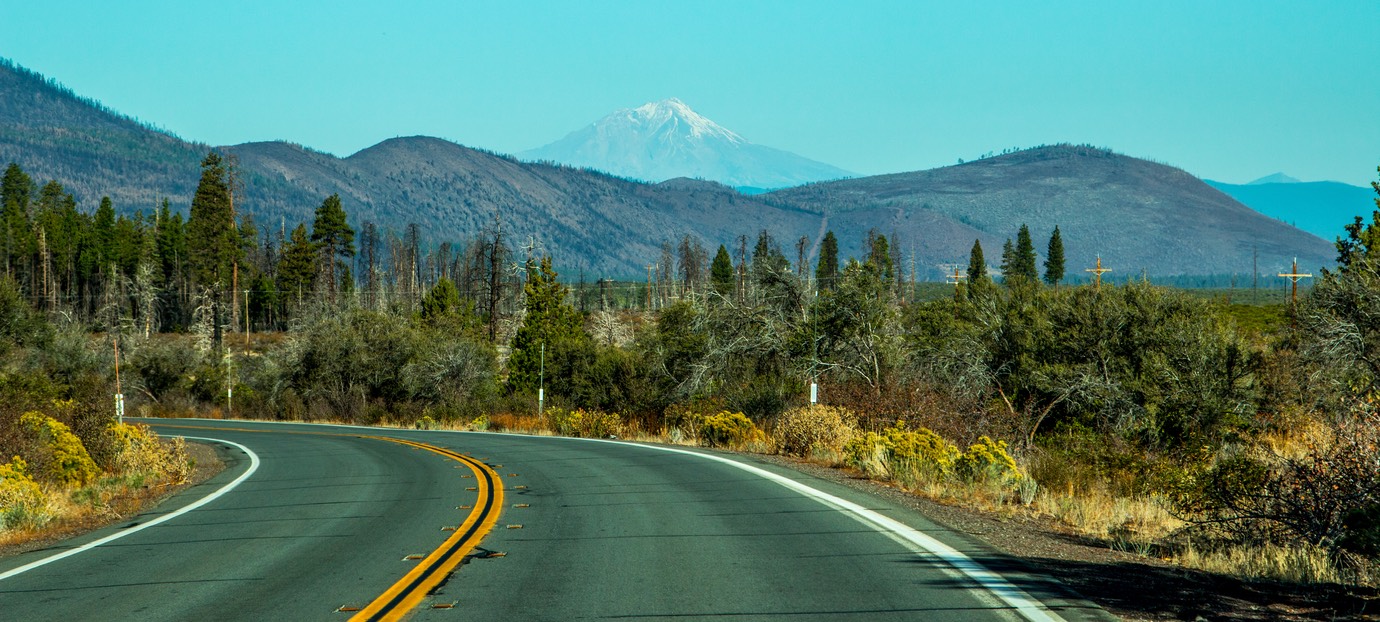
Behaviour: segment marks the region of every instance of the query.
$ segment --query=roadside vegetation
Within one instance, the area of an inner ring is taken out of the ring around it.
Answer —
[[[54,183],[39,189],[12,165],[2,187],[7,276],[0,280],[0,457],[0,534],[39,527],[67,507],[101,508],[111,489],[156,486],[186,476],[185,451],[136,427],[112,425],[117,337],[122,389],[130,415],[228,417],[629,438],[780,454],[846,468],[944,502],[1055,521],[1084,538],[1132,553],[1246,578],[1375,586],[1380,542],[1380,229],[1380,215],[1345,226],[1337,262],[1294,304],[1247,305],[1136,280],[1069,284],[1057,228],[1040,254],[1024,225],[1002,251],[998,281],[976,242],[962,283],[938,287],[907,282],[899,252],[882,234],[869,235],[862,258],[840,258],[831,232],[807,261],[808,239],[794,242],[794,264],[767,230],[709,251],[694,237],[665,242],[644,283],[570,280],[533,243],[515,247],[498,220],[463,244],[421,251],[416,233],[351,229],[338,196],[324,201],[311,224],[264,234],[231,209],[232,168],[211,155],[187,220],[163,207],[154,216],[114,217],[108,203],[86,215]]]

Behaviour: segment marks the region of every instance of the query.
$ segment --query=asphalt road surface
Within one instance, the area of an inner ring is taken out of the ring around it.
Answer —
[[[144,515],[39,551],[0,560],[0,620],[345,620],[358,619],[469,620],[1058,620],[1109,619],[1106,613],[1002,557],[909,511],[846,487],[742,456],[626,443],[496,434],[412,431],[204,420],[150,420],[159,433],[213,439],[229,468]]]

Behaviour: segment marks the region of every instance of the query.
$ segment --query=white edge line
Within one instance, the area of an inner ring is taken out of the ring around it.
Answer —
[[[254,474],[260,464],[260,459],[253,451],[243,445],[228,440],[198,437],[183,436],[187,439],[217,442],[233,446],[243,451],[250,457],[251,463],[249,468],[237,478],[214,492],[178,510],[132,527],[126,528],[82,546],[43,558],[0,574],[0,581],[53,562],[72,556],[170,520],[207,504],[226,494]]]
[[[952,567],[958,570],[1032,622],[1054,622],[1061,619],[1048,610],[1026,592],[957,550],[910,526],[855,503],[819,490],[800,482],[770,471],[721,456],[675,448],[652,445],[636,444],[636,446],[693,456],[722,463],[759,476],[837,509],[880,532],[898,537],[934,555]]]

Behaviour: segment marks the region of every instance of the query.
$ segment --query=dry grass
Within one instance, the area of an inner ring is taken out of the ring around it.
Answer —
[[[108,476],[87,487],[71,490],[48,486],[44,486],[45,500],[43,506],[12,517],[6,528],[0,531],[0,547],[7,547],[33,541],[47,541],[81,532],[137,512],[151,499],[161,496],[171,483],[152,483],[142,476]]]
[[[1342,570],[1327,551],[1319,547],[1305,546],[1283,546],[1268,544],[1256,546],[1238,546],[1212,551],[1200,551],[1189,547],[1176,556],[1175,561],[1185,567],[1252,580],[1278,581],[1296,584],[1362,584],[1366,579],[1358,573]]]

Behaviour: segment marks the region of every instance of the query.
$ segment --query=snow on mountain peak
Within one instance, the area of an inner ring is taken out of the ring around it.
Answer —
[[[521,157],[595,168],[629,178],[653,181],[682,177],[709,179],[733,186],[779,188],[807,182],[849,176],[849,172],[786,152],[756,145],[696,112],[678,98],[668,98],[632,108],[620,109],[554,143],[521,153]]]
[[[662,140],[685,138],[700,140],[718,138],[735,144],[748,142],[740,136],[697,113],[679,99],[673,97],[656,102],[649,102],[633,109],[620,110],[595,124],[599,124],[626,122],[647,133],[661,135]]]

